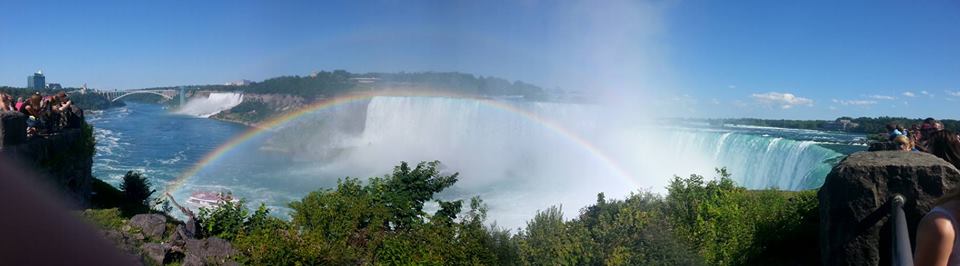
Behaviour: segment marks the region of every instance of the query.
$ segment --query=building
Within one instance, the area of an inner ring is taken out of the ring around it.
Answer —
[[[50,90],[61,90],[62,88],[62,86],[58,83],[50,83],[45,87]]]
[[[42,73],[42,71],[38,70],[34,75],[28,76],[27,83],[27,88],[32,89],[42,89],[46,88],[45,77]]]

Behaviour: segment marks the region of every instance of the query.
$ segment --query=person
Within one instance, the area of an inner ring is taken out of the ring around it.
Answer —
[[[927,139],[928,152],[952,164],[960,170],[960,138],[955,132],[948,130],[941,130],[931,134]]]
[[[28,116],[27,121],[27,136],[33,136],[37,134],[42,126],[42,108],[42,98],[39,93],[35,93],[29,98],[20,111]]]
[[[13,109],[13,103],[9,100],[12,98],[8,95],[4,93],[0,93],[0,111],[12,111]]]
[[[905,135],[899,135],[895,137],[894,136],[893,142],[897,144],[897,146],[898,150],[903,151],[914,151],[915,147],[914,143],[910,138]]]
[[[887,124],[886,127],[888,134],[888,138],[891,142],[892,141],[899,136],[903,135],[903,133],[899,130],[898,129],[899,126],[895,124],[891,123],[892,124]]]
[[[960,265],[960,238],[958,234],[960,230],[960,220],[956,219],[960,216],[960,189],[955,189],[938,200],[935,207],[922,218],[918,226],[916,237],[917,244],[914,258],[916,265]],[[928,139],[928,147],[931,153],[950,163],[956,167],[960,167],[960,138],[956,133],[944,130],[932,134]]]
[[[72,102],[65,92],[62,91],[57,94],[57,98],[60,104],[56,107],[58,112],[62,112],[67,110],[72,106]]]
[[[16,101],[15,107],[14,105],[16,111],[21,111],[22,107],[23,107],[24,103],[23,97],[18,97]]]

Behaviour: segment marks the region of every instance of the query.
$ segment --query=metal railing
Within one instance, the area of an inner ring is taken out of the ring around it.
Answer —
[[[892,265],[903,266],[914,266],[910,243],[910,239],[905,214],[903,208],[906,199],[901,194],[896,194],[892,197],[891,206],[890,220],[892,223],[891,229],[892,227],[891,263]]]

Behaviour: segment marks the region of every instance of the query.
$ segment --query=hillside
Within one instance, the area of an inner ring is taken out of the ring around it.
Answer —
[[[210,92],[240,92],[244,94],[243,103],[211,118],[253,125],[281,114],[321,100],[357,93],[414,93],[447,94],[469,97],[483,97],[530,101],[585,101],[579,94],[560,91],[549,91],[538,86],[520,81],[510,81],[502,78],[478,76],[464,73],[450,72],[351,73],[343,70],[336,70],[331,72],[323,71],[304,76],[284,76],[238,85],[201,85],[187,86],[187,97],[203,97]],[[147,94],[132,96],[126,99],[132,101],[163,102],[161,98]],[[158,87],[148,89],[174,89],[178,87]]]

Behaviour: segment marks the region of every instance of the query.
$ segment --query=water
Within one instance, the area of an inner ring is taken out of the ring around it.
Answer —
[[[207,97],[198,97],[191,99],[176,111],[177,113],[182,114],[200,117],[209,117],[216,114],[239,105],[242,101],[243,96],[240,93],[218,92],[208,94]]]
[[[159,105],[130,102],[124,107],[110,109],[103,111],[87,111],[88,122],[94,125],[97,144],[93,170],[94,176],[111,183],[118,185],[126,171],[140,171],[148,175],[156,186],[164,187],[183,170],[188,168],[203,156],[233,136],[246,130],[245,126],[208,119],[203,119],[190,116],[173,115]]]
[[[289,212],[285,204],[315,190],[333,187],[339,178],[349,176],[363,178],[386,174],[400,161],[441,160],[445,172],[461,172],[460,182],[439,197],[449,200],[480,196],[490,205],[490,218],[511,228],[523,225],[539,209],[561,204],[567,214],[574,214],[580,208],[595,201],[597,192],[604,192],[609,197],[621,197],[640,188],[661,193],[671,176],[696,173],[712,176],[713,167],[728,166],[737,182],[751,188],[809,189],[819,187],[830,168],[844,153],[862,148],[849,144],[857,141],[858,136],[825,132],[745,127],[668,127],[660,125],[615,126],[596,118],[602,114],[594,106],[550,103],[506,102],[498,106],[472,100],[443,98],[377,97],[370,100],[319,111],[243,143],[205,167],[173,195],[182,200],[197,190],[227,190],[254,203],[265,203],[281,216]],[[127,170],[143,171],[161,188],[201,160],[203,156],[249,128],[239,125],[193,116],[171,114],[158,106],[132,103],[126,107],[90,114],[99,141],[93,174],[115,184]],[[827,149],[822,145],[833,145],[845,149]]]

